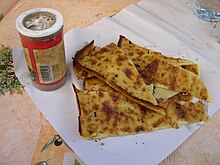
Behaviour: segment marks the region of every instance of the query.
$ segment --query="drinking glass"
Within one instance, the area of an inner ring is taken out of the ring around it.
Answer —
[[[207,21],[220,21],[220,0],[196,0],[196,3],[194,9],[195,14],[200,18]]]

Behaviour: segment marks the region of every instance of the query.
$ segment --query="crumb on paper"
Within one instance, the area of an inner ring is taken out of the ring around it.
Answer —
[[[102,142],[99,144],[102,146],[106,145]]]

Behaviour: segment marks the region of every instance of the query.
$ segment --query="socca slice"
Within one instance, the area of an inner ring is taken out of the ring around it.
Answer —
[[[165,100],[169,98],[178,93],[178,92],[167,90],[169,89],[158,87],[160,86],[155,86],[152,84],[148,84],[150,85],[147,85],[149,90],[152,92],[156,100],[161,98]],[[77,62],[76,63],[73,57],[73,66],[76,76],[80,79],[84,79],[89,78],[95,76],[90,72],[88,72],[83,69]],[[92,47],[92,46],[87,49],[83,52],[80,52],[86,55],[88,55],[92,53],[94,53],[99,50],[101,49],[93,45],[95,47]]]
[[[159,100],[159,105],[163,107],[166,111],[166,114],[169,119],[171,119],[172,123],[172,127],[177,128],[182,125],[185,124],[190,124],[203,121],[207,121],[208,119],[208,115],[207,115],[205,106],[203,102],[199,101],[195,103],[191,102],[193,96],[187,93],[180,93],[165,101],[161,100]],[[97,91],[110,92],[112,97],[112,99],[117,100],[119,97],[120,93],[118,93],[110,87],[104,82],[94,77],[86,79],[85,78],[84,84],[84,88],[89,91]],[[130,104],[137,104],[133,102],[129,100]],[[125,96],[120,96],[120,98],[124,97]],[[124,100],[126,100],[125,97]]]
[[[167,116],[171,119],[173,123],[177,123],[179,127],[180,126],[186,124],[190,124],[200,122],[204,122],[208,120],[208,116],[206,110],[206,108],[203,102],[202,101],[198,101],[194,103],[190,100],[180,100],[180,97],[183,97],[179,94],[171,98],[164,102],[160,102],[159,100],[160,107],[161,105],[166,111]],[[187,97],[183,98],[185,99]]]
[[[192,61],[180,58],[175,58],[166,56],[159,52],[154,51],[137,45],[137,44],[132,43],[130,40],[125,37],[121,35],[119,37],[118,46],[126,51],[130,59],[137,65],[140,59],[141,60],[146,56],[152,54],[153,54],[159,58],[160,58],[169,63],[176,66],[180,66],[185,69],[189,70],[199,75],[200,70],[199,69],[198,64],[196,64],[193,62]]]
[[[198,64],[196,64],[191,61],[185,59],[177,58],[170,57],[162,55],[160,52],[158,52],[145,48],[144,48],[133,43],[125,37],[121,35],[120,36],[118,46],[125,50],[127,53],[129,57],[135,65],[137,69],[141,72],[141,69],[139,64],[142,59],[147,57],[145,56],[152,54],[157,57],[164,60],[169,63],[176,66],[180,66],[185,69],[190,71],[198,75],[199,75],[200,70],[199,69]],[[154,83],[154,90],[155,92],[153,94],[156,99],[160,99],[161,98],[165,100],[173,96],[179,92],[171,90],[168,88],[160,84],[155,85]]]
[[[120,136],[129,135],[156,130],[168,128],[172,127],[171,120],[165,115],[160,114],[154,111],[148,109],[132,101],[123,95],[116,91],[106,91],[98,90],[92,91],[88,90],[82,91],[79,90],[73,85],[77,97],[79,110],[79,131],[81,136],[85,139],[97,139],[104,138],[112,136]]]
[[[73,59],[73,68],[76,75],[79,79],[83,79],[91,77],[95,76],[90,72],[85,71],[76,61],[74,57]],[[78,52],[78,53],[82,53],[88,55],[89,55],[96,52],[100,50],[100,48],[94,45],[94,39],[90,44],[86,45],[83,49]]]
[[[204,84],[200,79],[198,75],[195,74],[199,69],[196,68],[192,69],[195,73],[194,73],[174,64],[172,60],[177,62],[175,63],[183,63],[182,59],[175,59],[169,58],[164,56],[159,53],[155,52],[148,53],[148,50],[144,48],[140,51],[141,47],[130,42],[126,38],[121,36],[118,45],[128,52],[126,53],[133,62],[144,79],[146,84],[161,85],[172,91],[179,92],[184,92],[192,94],[192,95],[197,98],[211,103],[211,96]],[[129,42],[131,46],[129,48]]]
[[[205,86],[204,84],[199,77],[199,76],[189,71],[178,66],[174,66],[164,61],[153,55],[149,55],[148,58],[145,58],[145,62],[141,63],[138,63],[141,65],[141,69],[139,69],[139,71],[144,79],[146,83],[152,83],[156,85],[162,85],[173,91],[180,92],[184,92],[192,94],[195,97],[199,99],[203,100],[207,102],[211,102],[212,99],[210,94],[208,90]]]
[[[156,106],[157,102],[149,88],[145,83],[143,79],[137,70],[132,62],[130,61],[125,53],[113,43],[110,44],[100,49],[100,51],[91,54],[85,53],[89,48],[91,51],[94,46],[92,41],[91,43],[81,50],[75,55],[75,60],[85,71],[90,72],[98,78],[105,82],[114,89],[118,91],[123,94],[130,99],[148,108],[160,113],[165,114],[164,110],[160,107]]]

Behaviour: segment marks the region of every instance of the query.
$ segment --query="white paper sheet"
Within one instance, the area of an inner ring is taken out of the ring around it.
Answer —
[[[99,141],[89,140],[82,140],[78,132],[78,111],[76,99],[71,84],[73,83],[80,88],[82,84],[75,76],[72,69],[72,58],[76,52],[84,46],[87,41],[95,40],[96,46],[103,46],[111,42],[117,42],[120,34],[125,36],[135,43],[176,57],[184,57],[193,61],[198,62],[201,69],[201,78],[213,95],[214,103],[210,104],[207,112],[211,116],[220,106],[220,89],[218,85],[220,81],[220,71],[211,63],[191,49],[187,46],[188,42],[184,39],[184,43],[177,39],[172,33],[172,31],[167,31],[165,26],[161,23],[162,21],[156,18],[141,8],[137,5],[130,5],[112,18],[105,18],[89,27],[85,29],[73,29],[65,34],[65,50],[67,59],[68,71],[68,76],[67,81],[63,87],[55,91],[49,92],[42,92],[32,86],[28,77],[28,71],[25,63],[25,59],[21,50],[17,48],[14,52],[14,58],[15,72],[21,82],[25,85],[25,89],[39,109],[69,146],[74,150],[79,157],[89,165],[131,164],[136,164],[140,165],[149,164],[153,165],[157,164],[172,152],[194,132],[200,127],[200,124],[191,125],[187,127],[183,126],[179,129],[168,129],[149,133],[120,137],[114,137],[103,139]]]

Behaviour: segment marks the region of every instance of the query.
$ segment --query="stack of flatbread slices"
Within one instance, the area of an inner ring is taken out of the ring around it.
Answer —
[[[207,121],[208,117],[205,106],[205,102],[211,103],[211,95],[199,77],[199,68],[197,64],[185,59],[168,57],[162,54],[137,45],[133,43],[124,36],[120,36],[118,44],[111,43],[102,48],[95,46],[93,41],[77,52],[73,61],[73,66],[77,77],[84,80],[84,90],[79,90],[72,84],[77,97],[79,112],[79,131],[81,136],[86,139],[97,139],[115,136],[127,135],[169,128],[178,128],[184,124],[190,124],[203,121]],[[192,102],[192,98],[197,98],[198,102]]]

